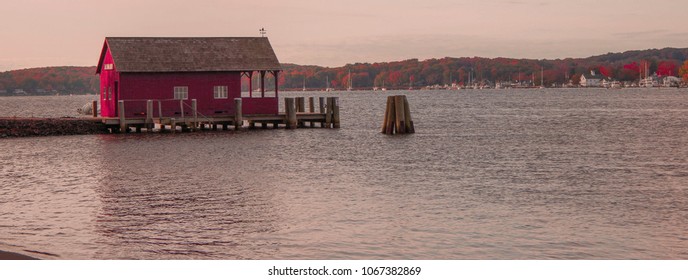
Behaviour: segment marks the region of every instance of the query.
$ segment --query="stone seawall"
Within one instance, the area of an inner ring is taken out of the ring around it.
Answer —
[[[87,119],[71,118],[0,118],[0,138],[15,137],[45,136],[66,135],[100,134],[108,132],[105,125],[101,122]]]

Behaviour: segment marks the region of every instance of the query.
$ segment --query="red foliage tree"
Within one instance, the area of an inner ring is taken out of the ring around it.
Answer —
[[[663,61],[659,63],[657,70],[657,75],[662,76],[674,76],[678,71],[677,72],[678,67],[677,66],[674,62],[670,61]]]

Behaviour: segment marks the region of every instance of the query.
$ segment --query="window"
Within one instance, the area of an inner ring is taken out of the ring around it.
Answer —
[[[184,100],[188,99],[188,87],[186,86],[175,86],[174,89],[174,99],[180,100],[184,99]]]
[[[112,93],[111,91],[111,87],[108,86],[107,89],[107,100],[111,100]]]
[[[226,86],[215,86],[214,89],[214,98],[217,99],[227,99],[228,97],[228,87]]]
[[[107,63],[109,64],[104,64],[103,67],[104,70],[113,70],[113,68],[114,68],[112,63]]]

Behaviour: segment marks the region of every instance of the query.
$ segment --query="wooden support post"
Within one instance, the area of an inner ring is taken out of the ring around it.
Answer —
[[[394,97],[395,107],[395,128],[397,132],[398,133],[402,134],[406,133],[405,124],[405,119],[404,114],[405,112],[404,107],[403,96],[396,96]]]
[[[264,98],[265,96],[265,77],[266,71],[260,71],[260,84],[261,98]]]
[[[324,114],[326,112],[325,107],[325,97],[319,97],[319,113]],[[325,126],[325,122],[320,122],[320,127],[324,127]]]
[[[197,103],[197,99],[192,99],[192,111],[193,117],[192,130],[196,130],[197,126],[198,126]]]
[[[154,126],[153,117],[153,101],[151,100],[147,100],[146,107],[146,118],[145,122],[146,128],[148,132],[152,132]]]
[[[239,130],[243,125],[242,100],[241,98],[236,98],[234,99],[235,107],[235,120],[234,122],[235,130]]]
[[[266,122],[262,122],[261,124],[261,128],[266,129],[268,127],[268,123]]]
[[[249,120],[249,128],[251,128],[251,129],[255,128],[255,123],[256,122]]]
[[[388,96],[388,102],[389,106],[387,111],[386,114],[387,123],[386,124],[386,131],[385,133],[390,135],[394,134],[395,130],[395,115],[396,117],[395,111],[394,100],[394,96]]]
[[[184,122],[185,120],[184,107],[183,100],[180,100],[180,104],[181,116],[181,121]]]
[[[301,113],[305,112],[305,98],[303,97],[296,97],[296,111],[297,113]],[[302,127],[304,126],[304,122],[302,121],[298,121],[297,126],[298,127]]]
[[[315,101],[314,97],[309,97],[308,100],[309,107],[309,111],[310,113],[314,113],[315,111],[315,106],[314,101]],[[315,122],[311,121],[310,122],[310,127],[315,127]]]
[[[170,121],[170,128],[172,133],[176,133],[176,120],[175,118],[171,118]]]
[[[163,115],[162,113],[162,109],[161,100],[158,100],[158,106],[159,116],[157,116],[161,119],[162,119]],[[161,122],[161,120],[159,121]]]
[[[142,129],[141,125],[136,125],[135,128],[136,133],[141,133]]]
[[[303,97],[296,97],[297,107],[296,106],[297,110],[295,111],[300,112],[305,112],[305,98]]]
[[[285,98],[285,106],[286,120],[286,124],[287,128],[292,129],[297,127],[297,122],[296,113],[295,102],[294,98]]]
[[[327,128],[331,128],[332,120],[332,97],[327,97],[327,100],[325,114],[325,127]]]
[[[125,112],[124,102],[123,100],[119,100],[118,103],[118,113],[120,124],[120,131],[121,133],[125,133],[126,132],[128,128],[126,123]]]
[[[388,96],[386,104],[386,108],[384,112],[383,121],[381,127],[381,133],[387,133],[387,126],[389,115],[389,110],[390,110],[393,103],[392,100],[391,96]]]
[[[340,128],[340,118],[339,101],[339,97],[333,97],[332,99],[333,117],[332,115],[333,121],[333,128]]]
[[[95,117],[93,118],[98,117],[98,103],[95,99],[93,102],[92,100],[92,116]]]
[[[275,81],[275,98],[279,98],[279,92],[278,94],[279,85],[279,81],[278,74],[279,76],[279,71],[274,71],[273,73]]]
[[[406,129],[406,133],[415,133],[415,130],[412,118],[411,116],[409,103],[406,97],[407,96],[403,96],[405,114],[405,118],[406,126],[405,124]]]
[[[222,126],[222,130],[224,131],[228,130],[228,124],[227,123],[223,123]]]

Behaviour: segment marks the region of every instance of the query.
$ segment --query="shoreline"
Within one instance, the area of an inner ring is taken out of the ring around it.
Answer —
[[[38,260],[40,259],[36,258],[26,255],[18,253],[0,250],[0,260]]]
[[[83,118],[18,118],[0,117],[0,138],[30,137],[39,136],[52,136],[75,135],[98,134],[107,133],[104,124]]]

